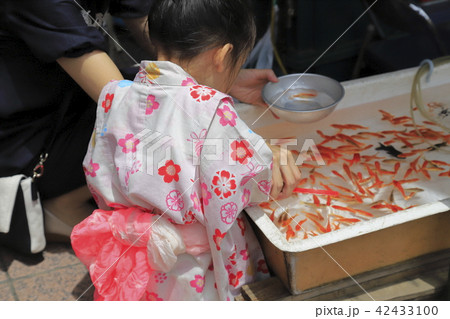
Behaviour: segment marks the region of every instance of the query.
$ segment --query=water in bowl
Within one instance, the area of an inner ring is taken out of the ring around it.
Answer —
[[[297,88],[292,88],[288,90],[280,92],[276,94],[272,97],[272,103],[282,107],[288,110],[305,111],[310,111],[319,109],[325,107],[334,103],[334,100],[327,94],[323,92],[317,91],[311,89]]]

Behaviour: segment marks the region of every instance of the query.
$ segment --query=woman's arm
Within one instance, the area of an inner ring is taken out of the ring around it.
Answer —
[[[115,64],[105,52],[99,50],[95,50],[75,58],[62,57],[56,60],[59,64],[80,86],[94,101],[97,101],[104,86],[112,80],[123,80],[123,77]]]
[[[230,95],[242,102],[256,105],[261,106],[268,106],[263,100],[261,94],[263,88],[266,83],[271,82],[278,82],[278,79],[272,69],[242,69],[239,74],[232,88],[231,87]]]
[[[156,56],[154,48],[151,42],[149,37],[148,22],[147,16],[139,18],[124,18],[123,20],[130,32],[130,33],[138,44],[142,47],[149,56],[148,59],[151,60],[156,59]]]

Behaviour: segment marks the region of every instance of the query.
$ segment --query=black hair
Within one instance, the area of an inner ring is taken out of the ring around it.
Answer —
[[[150,38],[158,53],[162,53],[169,58],[176,58],[183,61],[188,61],[206,50],[224,45],[228,43],[233,45],[230,62],[235,64],[241,56],[247,55],[254,46],[256,31],[253,13],[247,0],[154,0],[149,14],[148,21]]]

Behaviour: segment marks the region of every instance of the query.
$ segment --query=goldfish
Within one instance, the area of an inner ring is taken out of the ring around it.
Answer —
[[[292,228],[291,225],[288,225],[288,227],[286,233],[286,240],[290,240],[291,238],[295,236],[295,233]]]
[[[332,124],[331,126],[333,127],[341,130],[346,129],[354,130],[359,129],[367,129],[369,128],[361,125],[353,124]]]
[[[355,218],[337,218],[339,219],[335,219],[335,221],[340,222],[353,224],[354,223],[360,222],[362,220]]]
[[[367,131],[368,127],[357,124],[330,124],[332,128],[337,130],[334,134],[330,134],[324,129],[316,131],[320,139],[315,144],[327,167],[311,162],[306,162],[298,166],[306,176],[302,178],[294,191],[295,193],[310,194],[313,200],[299,201],[299,195],[292,195],[305,209],[302,213],[305,219],[297,220],[297,215],[292,217],[285,213],[278,218],[277,226],[283,229],[287,240],[297,237],[304,239],[348,226],[384,214],[394,213],[414,206],[402,207],[395,202],[400,195],[407,201],[425,190],[419,187],[408,187],[408,184],[429,179],[450,177],[450,163],[440,160],[428,159],[434,150],[450,145],[450,134],[438,131],[435,125],[431,128],[424,126],[426,121],[421,125],[413,123],[410,116],[397,116],[380,109],[382,120],[394,127],[375,132]],[[260,206],[265,209],[271,220],[275,220],[275,210],[263,202]],[[383,190],[383,188],[393,186],[387,189],[383,199],[374,201]],[[426,139],[433,141],[432,146],[423,144]],[[301,154],[297,151],[293,154]]]
[[[290,96],[290,99],[311,99],[317,96],[318,94],[318,92],[316,90],[312,89],[302,89],[302,92],[297,93]]]
[[[379,147],[376,148],[376,150],[381,150],[385,151],[390,155],[394,156],[395,157],[401,157],[402,153],[403,152],[398,151],[398,150],[391,146],[387,146],[382,143],[379,143]]]
[[[298,231],[302,228],[302,226],[307,220],[306,218],[298,222],[297,223],[295,226],[295,230]]]
[[[450,177],[450,170],[446,172],[444,172],[439,174],[439,176],[444,177],[445,176],[446,177]]]

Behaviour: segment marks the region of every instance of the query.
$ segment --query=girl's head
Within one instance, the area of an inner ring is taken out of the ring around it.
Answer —
[[[156,49],[159,59],[169,60],[184,65],[188,65],[192,62],[199,63],[204,63],[203,72],[207,64],[223,61],[223,67],[216,69],[215,77],[222,77],[225,82],[219,90],[228,91],[238,72],[254,45],[256,30],[253,15],[247,0],[154,0],[149,16],[149,31],[151,40]],[[208,83],[202,83],[197,79],[201,84],[211,85]],[[201,77],[208,74],[200,74]]]

